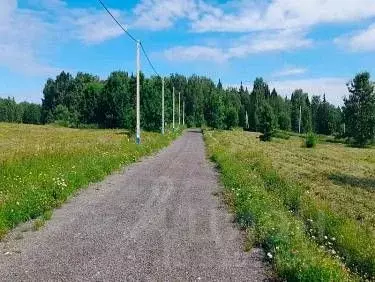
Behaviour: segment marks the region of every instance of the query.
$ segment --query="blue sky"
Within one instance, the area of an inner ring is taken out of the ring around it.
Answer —
[[[342,96],[347,95],[346,84],[357,72],[365,70],[370,72],[375,80],[375,0],[232,0],[228,1],[208,0],[145,0],[135,1],[103,0],[115,16],[128,28],[131,33],[142,41],[159,73],[166,75],[177,72],[188,75],[193,73],[210,77],[216,81],[220,78],[225,86],[238,86],[241,81],[250,88],[255,77],[261,76],[282,95],[289,95],[295,88],[302,88],[310,94],[326,94],[329,101],[338,105],[342,105]],[[14,96],[18,100],[41,102],[44,83],[48,77],[55,77],[61,70],[90,72],[105,78],[111,71],[121,69],[132,73],[135,68],[135,45],[114,23],[105,12],[97,0],[0,0],[0,97]],[[142,70],[149,75],[153,72],[142,57]]]

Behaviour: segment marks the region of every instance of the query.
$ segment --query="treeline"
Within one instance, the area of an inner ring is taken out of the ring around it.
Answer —
[[[356,97],[364,92],[368,96],[367,117],[371,114],[372,100],[375,93],[368,73],[362,73],[357,75],[348,88],[351,94],[345,101],[345,108],[336,107],[325,100],[325,95],[311,97],[301,89],[295,90],[289,98],[281,97],[274,88],[271,92],[266,82],[261,78],[255,79],[252,91],[242,87],[224,89],[220,80],[216,85],[211,79],[194,75],[189,77],[173,74],[165,78],[165,120],[169,125],[172,121],[172,93],[175,88],[176,122],[178,118],[178,94],[181,93],[181,106],[185,103],[185,121],[188,127],[199,127],[203,125],[221,129],[229,129],[235,127],[271,134],[276,129],[305,133],[312,131],[319,134],[355,137],[358,118],[363,128],[362,139],[369,140],[374,136],[374,125],[361,114],[359,105],[364,98]],[[85,73],[78,73],[74,78],[70,73],[63,72],[54,79],[48,79],[43,90],[44,97],[41,106],[25,103],[17,104],[11,99],[2,99],[0,106],[0,121],[47,123],[58,123],[68,126],[75,127],[86,125],[104,128],[135,128],[135,103],[136,77],[126,72],[117,71],[110,74],[104,81],[97,76]],[[162,78],[154,76],[147,78],[141,73],[141,127],[146,130],[158,131],[161,127],[161,98]]]
[[[271,111],[272,121],[276,128],[298,131],[300,105],[302,110],[301,131],[306,132],[312,130],[324,134],[331,134],[339,131],[342,121],[342,110],[328,103],[324,98],[314,97],[310,103],[308,95],[301,90],[297,90],[291,95],[291,99],[280,97],[274,88],[271,93],[269,87],[262,78],[257,78],[254,83],[253,91],[250,92],[242,86],[238,89],[233,88],[223,89],[221,81],[216,85],[213,81],[207,78],[194,75],[190,77],[174,74],[165,79],[165,99],[166,123],[172,123],[172,93],[175,88],[176,120],[178,111],[178,93],[181,93],[181,106],[185,102],[185,121],[189,127],[206,125],[214,128],[227,129],[238,126],[255,131],[262,131],[264,120],[262,113],[265,107]],[[105,80],[101,80],[97,77],[89,74],[79,73],[74,77],[64,71],[54,79],[48,79],[43,92],[44,96],[42,107],[42,122],[47,123],[59,121],[64,121],[74,126],[78,124],[95,124],[107,128],[135,128],[135,99],[136,79],[134,75],[119,71],[113,73]],[[160,77],[154,77],[146,78],[141,74],[141,127],[148,130],[159,130],[161,126],[161,93],[162,81]]]
[[[178,113],[178,94],[181,93],[181,106],[185,101],[185,121],[189,127],[206,125],[214,128],[227,129],[238,126],[255,131],[262,131],[264,123],[262,113],[266,109],[271,110],[273,127],[288,130],[299,131],[299,123],[300,105],[302,111],[301,132],[313,131],[323,134],[331,134],[339,131],[342,121],[342,114],[341,109],[337,108],[318,96],[313,96],[311,104],[307,93],[300,90],[293,91],[291,99],[280,97],[274,88],[270,93],[269,86],[259,77],[254,82],[253,91],[250,92],[242,86],[238,89],[233,88],[223,89],[221,81],[216,85],[212,80],[204,77],[195,76],[187,77],[175,74],[165,79],[165,99],[166,123],[172,123],[172,99],[173,87],[175,88],[176,120]],[[78,73],[75,78],[71,74],[63,72],[54,79],[48,79],[43,91],[44,97],[42,101],[42,106],[25,102],[18,104],[11,98],[0,100],[0,121],[43,124],[57,122],[74,128],[81,124],[92,125],[107,128],[126,128],[131,129],[135,127],[135,99],[136,77],[120,71],[111,73],[106,81],[90,74]],[[142,128],[149,130],[159,130],[161,125],[161,92],[162,82],[160,77],[146,78],[141,74],[141,116]]]
[[[7,97],[9,98],[0,98],[0,122],[12,122],[16,123],[35,124],[41,124],[41,111],[42,107],[38,104],[25,102],[20,103],[16,103],[14,98]]]
[[[101,80],[96,76],[88,74],[78,73],[76,77],[64,72],[57,76],[55,80],[49,79],[44,88],[44,97],[42,105],[42,122],[47,123],[64,121],[72,126],[80,124],[94,124],[104,128],[124,128],[131,129],[135,128],[135,105],[136,77],[126,72],[117,71],[112,73],[106,80]],[[181,100],[180,107],[185,103],[185,123],[191,127],[195,126],[199,127],[205,124],[218,128],[227,128],[238,126],[238,109],[242,104],[236,91],[225,91],[219,88],[209,79],[203,77],[193,76],[188,78],[177,74],[165,78],[165,120],[168,124],[172,123],[173,87],[175,91],[175,120],[178,121],[178,97],[180,92]],[[148,130],[161,130],[161,100],[162,78],[156,77],[146,78],[142,73],[140,78],[141,90],[141,128]]]

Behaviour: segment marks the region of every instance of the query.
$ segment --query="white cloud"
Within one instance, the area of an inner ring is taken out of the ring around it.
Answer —
[[[287,51],[308,47],[312,45],[312,40],[305,38],[305,33],[298,30],[283,30],[285,31],[274,32],[254,33],[254,34],[245,36],[239,39],[237,42],[233,42],[233,47],[229,48],[230,57],[244,57],[250,54],[270,52]]]
[[[206,45],[178,46],[165,51],[164,55],[171,60],[196,60],[224,62],[232,58],[241,58],[254,54],[266,52],[279,52],[309,47],[314,43],[306,36],[308,27],[321,23],[349,22],[374,17],[375,13],[374,0],[307,0],[303,1],[287,0],[277,0],[267,1],[247,0],[230,1],[225,4],[212,5],[209,0],[141,0],[129,15],[122,10],[111,10],[120,21],[129,23],[131,28],[143,28],[151,30],[168,29],[181,19],[187,19],[192,31],[201,32],[217,31],[244,32],[248,34],[233,40],[225,42],[219,47]],[[116,26],[112,20],[99,5],[95,8],[70,8],[66,0],[28,0],[27,4],[36,6],[34,10],[17,7],[17,0],[1,0],[0,5],[0,64],[16,71],[39,75],[52,73],[57,69],[49,65],[47,61],[40,60],[47,53],[52,53],[55,46],[63,41],[78,40],[87,44],[96,44],[123,35],[122,30]],[[346,37],[348,42],[346,46],[352,50],[374,50],[375,26],[371,25],[366,31]],[[341,38],[336,41],[343,45]]]
[[[46,61],[41,59],[52,53],[55,46],[65,41],[72,40],[79,40],[88,44],[95,44],[119,36],[123,33],[121,29],[114,24],[111,18],[101,9],[90,9],[68,8],[66,2],[61,0],[29,0],[30,5],[36,9],[19,8],[16,0],[2,0],[0,4],[0,65],[4,66],[11,70],[29,75],[44,76],[48,76],[56,74],[60,69],[49,65]],[[114,10],[110,10],[114,15],[121,19],[123,15],[120,11]]]
[[[4,0],[0,5],[0,36],[1,40],[0,45],[0,64],[12,70],[28,74],[44,75],[55,70],[55,68],[51,67],[47,64],[43,63],[38,60],[38,55],[37,48],[43,43],[43,39],[48,32],[49,25],[41,20],[41,13],[39,12],[26,9],[18,9],[16,0]]]
[[[93,44],[100,43],[107,40],[115,38],[123,34],[122,29],[117,25],[114,22],[106,13],[102,11],[90,10],[71,10],[70,13],[70,20],[73,34],[75,33],[77,38],[82,41],[88,44]],[[121,12],[117,10],[111,10],[111,13],[117,18],[121,18]],[[75,27],[78,31],[76,32],[74,31]]]
[[[342,46],[347,49],[354,52],[367,51],[375,51],[375,24],[372,24],[366,29],[356,33],[355,34],[345,35],[341,37],[335,39],[335,43],[340,46]]]
[[[164,56],[169,60],[174,61],[212,61],[221,63],[234,58],[242,58],[253,54],[288,51],[308,47],[312,45],[312,41],[304,37],[305,36],[303,32],[290,30],[292,31],[283,31],[271,33],[254,33],[254,34],[241,37],[237,40],[232,40],[231,46],[222,48],[216,47],[196,45],[190,46],[179,46],[168,49],[163,52]]]
[[[29,75],[43,76],[59,72],[60,69],[42,63],[38,60],[36,55],[30,50],[21,46],[17,43],[11,44],[0,44],[0,64],[5,66],[14,71],[20,72]]]
[[[178,20],[187,19],[191,22],[198,21],[203,14],[211,14],[216,15],[222,11],[218,8],[207,3],[203,0],[141,0],[135,7],[133,10],[134,22],[133,27],[144,28],[150,30],[161,30],[169,28],[174,25]]]
[[[184,47],[180,46],[171,48],[167,50],[163,53],[166,58],[171,61],[214,61],[218,63],[225,62],[228,58],[224,51],[218,48],[204,46],[200,46],[192,46]]]
[[[44,18],[44,21],[50,23],[54,32],[64,34],[64,38],[69,40],[76,39],[88,44],[96,44],[119,36],[123,34],[121,28],[117,26],[111,17],[100,7],[96,8],[69,8],[66,2],[61,0],[32,0],[48,14],[48,16]],[[114,9],[110,9],[110,11],[121,23],[125,15],[122,11]]]
[[[299,28],[306,28],[315,25],[325,23],[329,23],[352,22],[373,17],[375,16],[375,6],[373,0],[306,0],[302,1],[290,0],[274,0],[267,5],[258,1],[240,1],[240,5],[236,5],[237,7],[236,11],[227,14],[223,9],[214,12],[202,12],[198,20],[192,22],[192,30],[199,32],[217,31],[226,32],[245,32],[261,30],[265,30]]]
[[[298,67],[288,66],[290,67],[286,67],[281,70],[278,71],[273,74],[274,77],[281,77],[297,75],[303,74],[307,72],[307,70],[306,68],[302,68]]]
[[[327,77],[321,78],[302,79],[290,80],[275,80],[269,82],[270,88],[275,88],[279,94],[290,97],[292,92],[296,89],[302,89],[310,95],[310,97],[313,95],[321,95],[326,94],[326,99],[335,105],[339,106],[343,105],[343,98],[348,95],[348,92],[346,84],[349,80],[349,78]]]
[[[183,18],[196,19],[197,15],[197,5],[196,1],[192,0],[144,0],[137,4],[133,11],[135,18],[134,27],[146,28],[152,30],[159,30],[168,28],[172,26],[177,19]]]
[[[291,0],[274,0],[270,1],[244,0],[230,1],[226,3],[213,5],[212,1],[204,0],[141,0],[133,10],[135,26],[152,30],[160,30],[169,28],[180,20],[188,19],[192,31],[199,32],[210,32],[214,31],[225,32],[243,32],[302,28],[306,28],[323,23],[332,23],[353,22],[370,18],[375,16],[375,6],[373,0],[305,0],[301,1]]]

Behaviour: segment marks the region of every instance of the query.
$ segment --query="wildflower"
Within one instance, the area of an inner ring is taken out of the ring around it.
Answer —
[[[326,236],[324,236],[324,239],[327,240],[329,238]]]
[[[273,257],[273,255],[269,252],[268,251],[267,255],[269,259],[272,259]]]

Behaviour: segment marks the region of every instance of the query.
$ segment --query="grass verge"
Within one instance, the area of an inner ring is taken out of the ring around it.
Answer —
[[[255,234],[250,240],[262,245],[267,253],[267,258],[272,261],[277,274],[282,278],[291,281],[349,281],[358,279],[356,275],[351,275],[344,264],[318,245],[307,233],[305,221],[295,214],[295,210],[299,209],[301,193],[299,189],[293,189],[284,195],[279,196],[280,191],[271,191],[271,182],[266,182],[258,166],[249,160],[260,160],[258,152],[252,152],[247,147],[246,140],[242,139],[240,135],[245,133],[206,131],[205,138],[209,154],[217,164],[221,172],[221,178],[235,210],[237,220],[243,228],[250,228],[254,231],[249,234]],[[288,204],[284,201],[288,198]]]
[[[36,219],[43,215],[43,220],[37,223],[38,228],[42,226],[42,222],[50,216],[50,210],[59,206],[71,195],[80,188],[85,187],[90,183],[99,181],[112,172],[126,165],[134,162],[143,156],[153,153],[166,146],[181,132],[169,133],[165,135],[144,132],[142,136],[142,144],[137,146],[133,139],[129,139],[128,133],[120,130],[84,130],[38,126],[7,124],[0,124],[0,239],[10,229],[19,223],[32,219]]]

